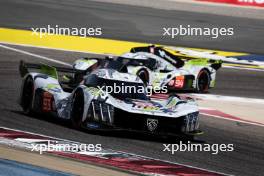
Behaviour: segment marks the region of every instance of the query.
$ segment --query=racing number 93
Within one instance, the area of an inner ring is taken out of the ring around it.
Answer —
[[[48,112],[52,111],[52,107],[53,97],[49,92],[44,92],[43,95],[42,109],[44,112]]]

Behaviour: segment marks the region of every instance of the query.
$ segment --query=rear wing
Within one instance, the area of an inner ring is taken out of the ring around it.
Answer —
[[[28,63],[27,63],[22,60],[21,59],[19,66],[19,72],[21,77],[23,77],[30,72],[29,69],[36,69],[40,72],[38,73],[46,74],[56,79],[58,79],[58,72],[71,73],[83,72],[81,71],[70,68],[54,66],[50,66],[46,64],[40,63],[42,64]]]
[[[186,64],[190,65],[203,66],[209,66],[215,69],[215,70],[219,70],[217,69],[221,68],[223,61],[221,60],[216,60],[204,58],[194,58],[186,56],[180,56],[181,57],[185,60]]]
[[[99,68],[105,65],[106,62],[111,61],[114,59],[110,57],[107,57],[103,59],[97,58],[82,58],[85,59],[94,59],[98,61],[96,67],[91,67],[86,70],[80,70],[73,68],[62,67],[56,66],[51,66],[47,64],[42,63],[38,64],[34,63],[26,63],[25,61],[21,60],[19,66],[19,72],[21,77],[23,77],[28,73],[30,72],[29,69],[37,69],[39,73],[47,74],[48,75],[57,79],[58,77],[58,72],[67,73],[80,74],[84,75],[89,72],[90,72],[94,69]]]
[[[131,52],[135,53],[138,52],[146,52],[154,54],[164,59],[173,65],[177,68],[179,68],[185,65],[185,64],[194,65],[201,65],[205,66],[209,65],[216,70],[217,70],[220,68],[221,68],[223,61],[221,60],[216,60],[205,58],[196,57],[185,55],[176,55],[167,50],[166,48],[152,45],[148,46],[142,47],[135,47],[131,49]]]

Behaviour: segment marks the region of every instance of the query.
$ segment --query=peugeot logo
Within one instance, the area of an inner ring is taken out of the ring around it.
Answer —
[[[158,124],[158,120],[156,119],[147,119],[147,124],[148,130],[152,132],[153,131],[157,128]]]

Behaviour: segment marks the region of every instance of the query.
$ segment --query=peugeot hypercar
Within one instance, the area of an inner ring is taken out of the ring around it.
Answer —
[[[22,80],[22,85],[20,99],[20,103],[25,113],[32,114],[45,114],[60,118],[70,120],[74,128],[83,128],[103,130],[113,130],[120,129],[143,132],[155,134],[193,136],[199,134],[199,114],[197,105],[194,100],[187,98],[183,99],[176,95],[160,95],[148,96],[144,84],[140,78],[135,75],[118,71],[114,68],[125,68],[118,62],[109,60],[101,67],[94,67],[95,69],[88,72],[85,69],[85,74],[81,81],[77,80],[64,81],[61,74],[71,74],[76,75],[71,79],[79,79],[77,75],[81,75],[79,70],[73,68],[53,67],[42,64],[32,64],[21,61],[19,69]],[[111,89],[116,87],[126,87],[133,88],[133,92],[115,91]],[[112,91],[109,91],[109,86]]]
[[[136,47],[131,49],[130,53],[126,53],[121,57],[137,59],[140,60],[150,60],[151,64],[145,65],[134,65],[128,66],[128,72],[137,75],[142,79],[144,83],[154,86],[166,86],[170,89],[175,90],[189,90],[199,92],[207,92],[209,88],[215,87],[216,71],[221,67],[222,61],[220,60],[215,60],[204,58],[195,58],[187,56],[173,54],[164,48],[163,47],[149,46],[146,47]]]

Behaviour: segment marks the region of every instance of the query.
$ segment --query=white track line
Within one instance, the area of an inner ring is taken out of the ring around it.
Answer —
[[[230,101],[237,102],[254,103],[259,103],[264,104],[264,100],[260,99],[256,99],[246,98],[239,97],[223,96],[219,95],[197,94],[191,94],[193,95],[197,98],[199,98],[207,100],[215,100]],[[40,59],[41,59],[56,63],[68,66],[71,66],[71,64],[64,62],[60,61],[50,58],[36,54],[25,51],[18,49],[10,47],[3,45],[0,44],[0,47],[7,49],[24,54],[39,58]],[[65,51],[67,51],[66,49]]]
[[[31,56],[36,57],[40,59],[41,59],[52,62],[60,64],[67,66],[72,66],[71,64],[64,62],[60,61],[50,58],[36,54],[32,53],[22,50],[10,47],[0,44],[0,47],[10,50],[24,54]]]
[[[46,49],[58,51],[62,51],[71,52],[82,53],[93,54],[97,55],[110,56],[118,56],[111,53],[98,53],[85,51],[75,50],[66,49],[56,48],[47,47],[43,46],[39,46],[24,44],[17,44],[6,42],[4,42],[0,41],[0,44],[5,44],[15,46],[30,47],[35,48]]]
[[[209,94],[191,94],[198,98],[210,99],[211,100],[216,100],[233,101],[237,102],[254,103],[263,103],[264,105],[264,100],[262,99],[247,98],[230,96],[226,96]],[[14,51],[24,54],[39,58],[45,60],[52,62],[57,63],[68,66],[72,66],[71,64],[61,61],[36,54],[22,50],[10,47],[0,44],[0,47]],[[45,47],[37,47],[29,45],[19,45],[17,46],[33,47],[37,48],[50,49],[64,51],[70,51],[72,50],[57,49]],[[84,53],[95,54],[97,53],[87,52],[81,52]],[[16,46],[18,44],[12,44]],[[79,52],[77,51],[71,51],[74,52]],[[106,54],[101,54],[104,55],[108,55]]]
[[[227,96],[220,95],[208,94],[190,94],[192,95],[196,98],[204,100],[213,100],[220,101],[233,102],[246,103],[263,104],[264,104],[264,99],[249,98],[243,97]]]
[[[225,63],[221,66],[224,68],[234,69],[241,70],[257,71],[264,72],[264,69],[260,68],[261,69],[253,68],[246,68],[240,67],[230,66],[224,65]]]
[[[264,127],[264,124],[258,123],[259,122],[253,123],[255,122],[249,122],[242,120],[233,119],[222,117],[223,116],[214,115],[206,113],[199,113],[206,116],[209,116],[217,118],[231,121],[238,122],[245,124],[253,125],[257,126]]]
[[[29,47],[45,49],[55,50],[59,51],[74,52],[82,53],[93,54],[107,56],[117,56],[117,55],[110,53],[98,53],[85,51],[73,50],[66,49],[54,48],[39,46],[30,45],[24,44],[17,44],[6,42],[0,42],[0,43],[9,45],[18,46]],[[245,68],[232,66],[226,66],[224,65],[221,67],[226,68],[237,69],[242,70],[259,71],[264,71],[264,69],[249,68]],[[5,47],[7,47],[6,45]]]
[[[219,111],[221,112],[235,117],[240,118],[240,120],[236,119],[229,118],[217,115],[215,115],[208,113],[204,112],[200,112],[200,114],[213,117],[227,120],[232,121],[239,122],[247,124],[259,126],[264,127],[264,124],[260,122],[254,121],[253,121],[246,119],[241,118],[234,115],[229,114],[225,112]],[[199,110],[211,110],[220,111],[218,110],[213,108],[203,107],[199,106]]]

